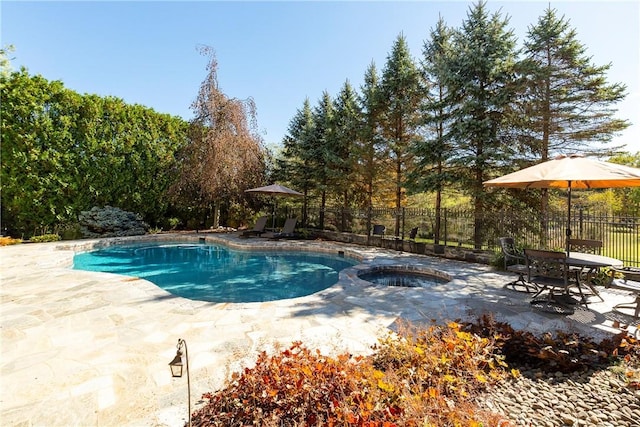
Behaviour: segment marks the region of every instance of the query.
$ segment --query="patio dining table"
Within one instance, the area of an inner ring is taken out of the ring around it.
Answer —
[[[576,267],[587,274],[587,281],[579,280],[579,286],[586,285],[591,291],[593,295],[604,301],[604,300],[590,280],[589,276],[595,274],[601,268],[608,267],[621,268],[624,264],[622,261],[615,258],[589,253],[573,252],[569,252],[566,261],[567,265],[571,267]],[[583,298],[586,298],[581,289],[579,293],[583,294]]]
[[[567,257],[566,261],[568,265],[576,267],[595,269],[606,267],[623,267],[623,262],[615,258],[595,254],[576,252],[570,252]]]

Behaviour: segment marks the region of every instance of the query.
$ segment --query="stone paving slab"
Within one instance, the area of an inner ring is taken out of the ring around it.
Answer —
[[[145,236],[142,240],[179,239],[220,243],[243,249],[341,251],[360,260],[361,264],[342,271],[337,285],[307,297],[261,303],[233,304],[192,301],[174,296],[144,280],[111,274],[71,270],[73,253],[100,245],[135,241],[142,238],[127,238],[17,245],[0,248],[0,350],[0,426],[177,426],[186,423],[186,378],[171,379],[167,363],[174,357],[178,338],[184,338],[188,345],[193,407],[203,393],[219,389],[231,373],[250,365],[259,351],[288,345],[297,340],[330,354],[346,351],[365,355],[378,338],[401,318],[416,322],[471,320],[485,313],[492,313],[497,320],[537,333],[560,330],[574,331],[600,338],[619,331],[613,327],[612,305],[629,300],[628,293],[603,291],[605,303],[594,303],[570,316],[549,315],[531,310],[528,295],[503,288],[514,277],[489,266],[353,245],[327,242],[287,240],[273,241],[262,238],[241,239],[231,234]],[[426,289],[375,286],[358,278],[358,271],[381,265],[396,265],[427,269],[452,276],[452,281]]]

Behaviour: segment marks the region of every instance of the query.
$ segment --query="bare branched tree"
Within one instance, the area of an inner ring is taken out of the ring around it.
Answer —
[[[207,76],[201,85],[198,95],[191,108],[195,116],[190,122],[189,143],[182,154],[182,166],[180,179],[171,191],[176,198],[193,206],[206,209],[214,208],[215,219],[221,203],[237,201],[244,198],[244,190],[262,183],[266,169],[266,150],[257,129],[256,110],[254,101],[250,98],[243,100],[228,97],[219,88],[217,74],[218,65],[214,50],[209,47],[201,47],[201,53],[208,56]]]

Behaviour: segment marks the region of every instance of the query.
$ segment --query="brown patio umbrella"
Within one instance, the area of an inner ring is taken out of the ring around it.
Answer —
[[[274,195],[302,196],[303,194],[278,184],[273,184],[271,185],[245,190],[245,192],[249,192],[265,194]]]
[[[272,196],[283,196],[296,197],[303,196],[303,194],[294,190],[278,184],[273,184],[267,186],[259,187],[245,190],[245,192],[253,193],[264,194]],[[272,221],[272,228],[275,228],[275,223],[276,203],[274,197],[274,211]]]
[[[571,213],[571,189],[578,189],[636,187],[640,186],[640,169],[608,162],[590,159],[577,154],[567,156],[561,155],[553,159],[483,183],[486,187],[526,188],[567,188],[568,203],[567,240],[571,235],[570,223]]]

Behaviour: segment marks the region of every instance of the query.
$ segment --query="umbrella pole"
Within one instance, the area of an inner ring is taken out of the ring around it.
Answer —
[[[572,235],[570,220],[571,222],[571,181],[568,181],[568,188],[567,192],[568,198],[568,216],[567,220],[566,237],[566,252],[568,256],[570,252],[569,238],[570,239],[571,237],[571,233]]]
[[[272,230],[275,231],[275,224],[277,208],[277,202],[275,196],[273,199],[273,206],[272,225]]]

